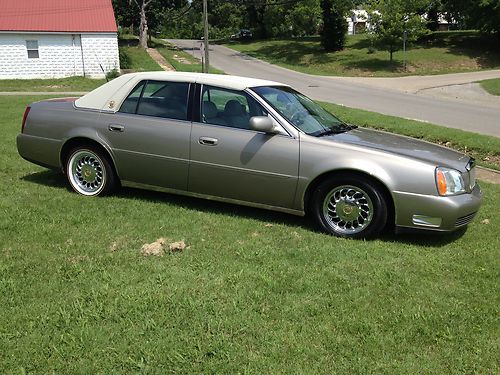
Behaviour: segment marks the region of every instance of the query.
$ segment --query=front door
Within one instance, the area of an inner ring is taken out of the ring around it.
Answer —
[[[202,91],[201,122],[192,123],[191,142],[191,155],[188,190],[192,192],[233,199],[264,204],[272,206],[290,208],[293,204],[298,176],[299,154],[299,140],[284,134],[272,135],[254,131],[249,128],[249,119],[253,116],[267,115],[265,109],[254,99],[244,91],[236,91],[210,86],[204,86]]]

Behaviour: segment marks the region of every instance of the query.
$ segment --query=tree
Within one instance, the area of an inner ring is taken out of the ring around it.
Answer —
[[[140,11],[139,16],[140,14],[139,35],[139,44],[142,48],[146,48],[148,47],[147,43],[148,37],[148,26],[146,14],[146,10],[150,4],[151,4],[152,0],[140,0],[140,4],[137,0],[133,0],[135,4],[139,7]]]
[[[430,3],[429,8],[427,14],[427,22],[428,20],[427,26],[430,31],[437,31],[439,26],[439,17],[442,10],[442,5],[440,1],[441,0],[434,0]]]
[[[294,7],[290,11],[285,17],[287,25],[291,29],[294,36],[298,36],[313,35],[317,33],[319,24],[321,17],[321,10],[317,1],[306,1],[308,2],[299,3]]]
[[[390,61],[393,62],[393,53],[402,48],[404,36],[406,32],[406,40],[410,43],[415,41],[427,32],[426,27],[426,22],[421,13],[421,9],[427,9],[428,4],[428,0],[374,0],[369,4],[371,22],[374,28],[375,38],[376,42],[390,53]]]
[[[342,50],[344,48],[347,29],[347,22],[345,16],[349,9],[350,1],[340,0],[321,0],[320,5],[322,10],[323,26],[321,32],[321,45],[325,50],[330,52]]]
[[[139,43],[142,48],[147,48],[148,33],[150,35],[152,30],[157,30],[161,29],[166,18],[167,11],[171,9],[179,9],[187,6],[187,0],[113,0],[113,5],[116,17],[119,25],[127,27],[132,27],[139,25]]]
[[[487,33],[495,33],[500,36],[500,0],[441,0],[443,5],[443,9],[451,15],[453,19],[457,21],[461,27],[477,29]]]

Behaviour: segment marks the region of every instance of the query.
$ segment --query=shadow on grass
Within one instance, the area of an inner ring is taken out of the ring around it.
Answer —
[[[204,199],[134,188],[124,187],[116,191],[112,196],[125,200],[140,200],[155,203],[166,202],[193,211],[201,211],[235,217],[245,217],[276,224],[282,224],[292,227],[300,228],[318,233],[322,233],[311,219],[307,217],[301,217],[283,213],[250,207]],[[463,228],[452,233],[444,233],[415,230],[397,234],[389,230],[376,239],[386,242],[396,242],[432,248],[442,247],[461,238],[468,228]],[[21,177],[22,180],[45,186],[60,188],[72,192],[64,175],[58,171],[46,170]]]
[[[461,238],[467,232],[467,226],[450,233],[444,233],[435,231],[406,229],[397,233],[384,233],[379,239],[386,242],[397,242],[431,248],[437,248],[445,246]]]
[[[125,200],[132,200],[132,199],[155,203],[167,202],[189,210],[206,212],[231,216],[242,216],[276,224],[280,223],[309,230],[315,230],[314,226],[307,220],[301,217],[278,212],[216,201],[205,199],[149,190],[127,187],[122,187],[113,193],[113,197]],[[54,170],[46,170],[22,176],[21,179],[35,184],[63,189],[73,193],[64,174]]]
[[[355,61],[352,60],[347,63],[341,63],[346,69],[353,68],[365,71],[376,72],[386,72],[395,73],[404,71],[404,66],[402,61],[393,60],[392,62],[387,59],[372,58],[368,59]]]
[[[53,170],[45,170],[43,171],[34,173],[23,176],[20,180],[26,181],[45,186],[52,187],[60,188],[64,188],[69,191],[72,191],[68,184],[67,180],[64,174],[59,171]]]
[[[389,53],[386,58],[375,57],[369,58],[367,52],[372,43],[368,37],[362,36],[348,42],[344,51],[340,53],[326,53],[322,49],[318,38],[305,38],[272,40],[264,41],[264,45],[256,45],[253,50],[246,53],[252,56],[269,61],[304,67],[308,67],[312,65],[321,65],[338,64],[343,70],[347,71],[356,69],[369,72],[383,72],[394,73],[403,72],[402,61],[389,62]],[[447,54],[458,56],[464,56],[474,60],[479,68],[484,69],[496,68],[500,66],[500,42],[498,37],[481,34],[477,32],[452,32],[446,33],[440,32],[423,38],[413,45],[412,49],[424,51],[433,48],[445,48]],[[375,43],[375,45],[381,52],[385,49]]]
[[[363,49],[368,47],[369,43],[367,40],[360,40],[351,47],[340,53],[333,52],[329,53],[324,52],[318,43],[313,43],[305,44],[295,41],[291,41],[288,43],[276,43],[268,44],[246,53],[248,55],[273,62],[279,62],[295,66],[308,67],[312,65],[321,65],[338,64],[342,70],[348,71],[355,69],[371,72],[399,72],[403,67],[402,62],[396,61],[391,63],[388,58],[360,58],[359,52],[353,53],[349,53],[349,49]],[[242,53],[236,53],[237,56],[242,56]]]
[[[447,53],[452,55],[461,56],[466,56],[472,59],[475,59],[480,68],[485,69],[495,68],[500,66],[500,41],[498,37],[493,35],[483,34],[473,31],[466,31],[462,32],[448,32],[434,33],[421,39],[416,48],[429,48],[436,47],[448,49]]]

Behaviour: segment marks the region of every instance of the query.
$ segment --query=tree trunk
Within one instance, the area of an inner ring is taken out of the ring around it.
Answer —
[[[148,28],[146,16],[146,6],[148,5],[145,0],[143,0],[140,7],[140,16],[139,37],[139,43],[142,48],[146,49],[148,46],[147,40],[148,36]]]

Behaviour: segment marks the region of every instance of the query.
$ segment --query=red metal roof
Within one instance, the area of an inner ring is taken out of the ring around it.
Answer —
[[[116,32],[117,28],[111,0],[0,0],[0,31],[63,32]]]

